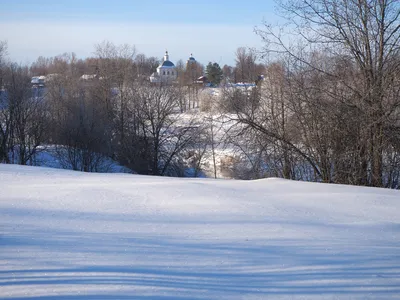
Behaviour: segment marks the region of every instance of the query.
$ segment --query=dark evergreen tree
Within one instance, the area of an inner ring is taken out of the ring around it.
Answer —
[[[206,73],[207,77],[211,84],[215,85],[219,85],[221,81],[223,76],[223,72],[221,68],[218,63],[213,63],[209,62],[206,68]]]

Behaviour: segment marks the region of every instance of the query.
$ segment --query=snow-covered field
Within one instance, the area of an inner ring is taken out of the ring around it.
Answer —
[[[278,179],[251,181],[161,178],[124,174],[90,174],[62,170],[0,164],[0,299],[31,299],[290,299],[400,299],[400,191],[287,181]]]

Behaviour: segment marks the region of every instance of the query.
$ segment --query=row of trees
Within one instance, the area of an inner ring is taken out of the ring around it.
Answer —
[[[209,81],[215,86],[217,86],[221,83],[225,84],[234,83],[254,83],[259,80],[259,76],[265,73],[265,64],[259,62],[261,56],[259,52],[254,49],[250,49],[243,47],[239,47],[235,53],[235,65],[233,66],[225,65],[221,68],[219,64],[215,62],[209,62],[205,69],[205,73],[207,76]]]
[[[228,160],[230,176],[245,179],[275,176],[294,179],[396,188],[400,188],[400,2],[393,0],[289,0],[280,2],[282,11],[288,18],[288,25],[278,30],[267,25],[256,31],[264,41],[265,48],[258,52],[242,48],[237,49],[235,68],[209,63],[205,71],[213,81],[258,82],[256,87],[240,89],[228,85],[218,90],[203,91],[201,108],[206,111],[200,120],[187,110],[199,104],[198,87],[192,83],[203,70],[201,65],[178,63],[179,73],[178,84],[171,86],[149,86],[146,79],[156,64],[155,60],[136,54],[135,49],[128,46],[118,46],[105,42],[96,47],[95,57],[81,61],[71,54],[49,60],[46,73],[57,73],[49,81],[44,95],[32,95],[29,80],[40,64],[27,67],[6,63],[6,43],[0,44],[0,81],[3,86],[0,101],[0,161],[7,162],[30,163],[40,144],[55,144],[62,160],[76,169],[95,172],[102,159],[109,157],[142,174],[183,175],[184,164],[189,158],[196,175],[201,168],[201,161],[207,154],[212,156],[214,176],[217,176],[216,148],[224,143],[236,149],[240,155]],[[94,76],[86,80],[79,79],[83,68],[92,68]],[[257,59],[263,55],[270,59],[266,65],[258,64]],[[264,81],[257,80],[260,73],[264,74]]]
[[[96,46],[95,57],[89,60],[94,64],[96,76],[81,78],[79,69],[82,63],[73,55],[64,55],[53,60],[51,72],[56,71],[52,76],[48,76],[44,88],[32,88],[31,82],[32,68],[5,62],[6,44],[2,42],[1,71],[2,85],[0,103],[0,161],[6,163],[33,164],[36,156],[43,145],[52,145],[60,163],[66,167],[83,171],[103,171],[104,162],[110,158],[139,173],[143,174],[183,176],[185,156],[189,148],[196,144],[204,128],[192,117],[187,118],[182,122],[180,104],[186,96],[185,91],[177,86],[151,86],[133,71],[136,66],[135,49],[126,45],[118,46],[105,42]]]
[[[89,57],[85,59],[80,59],[73,53],[66,53],[53,57],[45,57],[41,56],[29,66],[29,71],[32,76],[37,76],[62,73],[70,67],[68,65],[71,60],[74,65],[73,73],[77,76],[81,76],[85,74],[97,74],[102,71],[100,70],[102,62],[98,61],[103,57],[98,55],[107,55],[109,56],[116,55],[116,53],[111,53],[115,47],[111,42],[105,41],[95,46],[95,51],[106,52],[104,53],[98,53],[93,57]],[[125,55],[131,55],[129,60],[131,76],[146,78],[155,72],[160,62],[160,59],[153,57],[148,57],[144,54],[138,53],[134,47],[127,45],[120,45],[120,55],[123,52],[122,48],[125,48]]]
[[[196,61],[192,64],[189,64],[180,59],[176,65],[179,77],[178,78],[179,83],[185,86],[197,80],[200,76],[204,75],[208,76],[210,81],[215,85],[219,85],[222,81],[227,82],[255,82],[260,74],[264,74],[265,70],[265,65],[259,62],[260,56],[256,50],[243,47],[239,47],[235,53],[235,66],[224,65],[222,68],[217,62],[209,62],[206,67],[200,63]],[[97,74],[99,71],[99,64],[97,56],[84,59],[78,59],[74,53],[70,54],[65,54],[54,57],[45,57],[41,56],[34,62],[30,65],[29,70],[33,76],[45,75],[63,72],[67,67],[67,62],[70,60],[74,61],[75,75],[92,74]],[[132,48],[134,55],[131,61],[131,71],[132,76],[139,77],[146,79],[154,72],[160,63],[160,59],[153,57],[148,57],[144,54],[136,52],[135,47]],[[106,49],[111,46],[111,43],[106,41],[96,46]],[[123,47],[130,47],[126,45]]]

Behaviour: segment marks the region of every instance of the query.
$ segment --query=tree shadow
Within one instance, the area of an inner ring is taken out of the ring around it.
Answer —
[[[380,244],[360,238],[356,240],[327,236],[313,240],[286,236],[261,239],[211,239],[207,236],[163,235],[156,231],[142,229],[135,231],[135,226],[140,226],[145,220],[157,227],[169,222],[177,226],[194,226],[201,229],[206,221],[212,228],[227,227],[231,225],[255,228],[262,230],[281,224],[279,220],[229,221],[225,218],[205,220],[182,218],[152,219],[130,215],[85,213],[74,214],[66,212],[10,208],[1,213],[24,220],[24,224],[2,221],[3,232],[0,237],[1,256],[0,273],[0,297],[19,299],[185,299],[230,299],[251,297],[308,296],[335,297],[346,299],[350,297],[362,298],[367,297],[388,298],[400,294],[400,269],[399,242],[381,240]],[[75,228],[63,230],[56,223],[72,219],[113,223],[119,222],[133,229],[127,232],[105,232]],[[316,221],[305,224],[300,221],[287,221],[287,226],[298,228],[299,232],[314,226],[320,228],[326,226],[335,231],[365,229],[343,224],[326,224]],[[389,224],[389,229],[398,234],[400,228]],[[371,226],[370,230],[385,230],[383,225],[378,228]],[[45,223],[29,221],[45,218]],[[54,228],[46,225],[55,224]]]

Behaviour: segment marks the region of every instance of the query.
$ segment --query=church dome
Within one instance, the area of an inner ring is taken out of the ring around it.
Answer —
[[[164,56],[164,60],[160,66],[161,67],[175,67],[175,66],[169,59],[168,51],[166,51]]]
[[[188,62],[193,63],[191,62],[196,62],[196,61],[192,54],[191,54],[188,60]]]
[[[162,64],[161,66],[164,67],[174,67],[175,66],[171,61],[167,60],[165,60]]]

